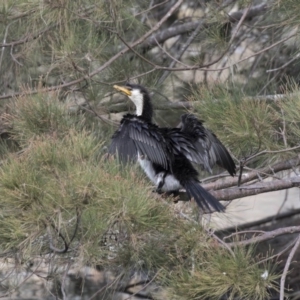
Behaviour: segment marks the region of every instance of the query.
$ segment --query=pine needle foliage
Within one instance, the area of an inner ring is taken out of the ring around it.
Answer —
[[[53,260],[62,266],[72,259],[77,266],[100,266],[107,270],[125,273],[141,271],[153,274],[156,283],[169,293],[169,299],[219,299],[222,295],[239,296],[254,299],[268,298],[268,289],[273,287],[274,273],[269,266],[260,266],[254,256],[254,250],[237,247],[234,251],[234,256],[208,236],[200,225],[181,217],[176,212],[176,205],[169,199],[163,200],[152,193],[152,188],[136,166],[120,166],[116,160],[101,156],[101,149],[104,145],[104,141],[99,141],[91,131],[85,128],[85,119],[84,115],[70,116],[67,109],[56,97],[37,95],[17,99],[11,107],[12,137],[19,142],[22,151],[7,154],[0,169],[0,250],[17,255],[24,262],[34,257],[42,257],[54,251]],[[268,280],[260,278],[266,268],[269,272]],[[56,253],[57,249],[64,250],[68,244],[67,253]],[[156,298],[161,299],[159,292]]]
[[[78,78],[89,72],[93,72],[97,67],[105,62],[120,49],[114,46],[121,43],[116,34],[117,33],[125,39],[132,39],[142,35],[148,28],[134,15],[139,15],[141,9],[147,9],[148,1],[137,2],[132,0],[124,1],[100,1],[96,0],[80,1],[65,0],[61,1],[22,1],[6,0],[1,13],[2,19],[0,26],[0,33],[5,41],[9,37],[8,41],[19,41],[28,40],[28,42],[21,42],[12,61],[8,51],[2,51],[4,55],[1,60],[1,69],[6,72],[0,72],[3,82],[9,82],[10,87],[16,90],[23,86],[30,88],[36,88],[40,82],[47,86],[60,84],[61,80],[66,81]],[[123,75],[122,80],[126,74],[119,74],[122,68],[115,69],[112,67],[102,72],[100,76],[95,78],[100,81],[114,79]],[[0,91],[4,91],[5,87],[0,87]]]
[[[230,299],[268,299],[276,277],[271,265],[261,265],[252,248],[237,247],[232,249],[234,255],[206,234],[200,225],[183,218],[170,198],[163,201],[152,193],[152,187],[136,166],[121,167],[117,161],[102,156],[108,141],[103,132],[93,132],[97,126],[83,114],[70,115],[66,104],[61,101],[71,91],[67,89],[54,93],[18,97],[10,106],[10,138],[19,148],[10,152],[6,144],[0,146],[1,161],[0,170],[0,250],[17,256],[23,261],[52,254],[54,260],[63,266],[72,260],[76,266],[97,266],[123,273],[137,271],[148,272],[158,285],[167,289],[168,298],[157,295],[157,299],[220,299],[225,295]],[[153,10],[149,10],[149,1],[124,0],[120,1],[78,0],[29,1],[19,0],[5,0],[1,7],[0,35],[2,43],[17,43],[11,47],[2,47],[0,63],[0,90],[3,95],[14,92],[51,87],[82,78],[86,80],[69,88],[85,93],[85,98],[96,103],[109,94],[113,83],[134,79],[154,92],[164,87],[161,80],[164,69],[159,70],[158,66],[168,67],[191,35],[185,31],[170,47],[163,40],[147,49],[141,44],[107,65],[108,61],[122,49],[128,49],[120,37],[128,43],[134,42],[153,27],[170,7],[160,4]],[[250,71],[238,73],[239,63],[233,72],[249,78],[242,85],[245,95],[234,86],[206,82],[212,87],[195,87],[190,98],[194,103],[198,114],[239,160],[258,152],[282,150],[299,145],[300,125],[298,113],[300,106],[299,96],[294,93],[290,98],[274,102],[247,98],[245,94],[252,95],[274,92],[283,76],[270,72],[266,79],[265,68],[273,69],[283,66],[288,55],[284,56],[285,44],[282,48],[272,47],[255,60]],[[218,2],[203,4],[203,28],[190,48],[192,54],[186,57],[189,63],[209,63],[229,46],[230,28],[225,27],[231,8],[220,12]],[[297,0],[278,1],[267,10],[260,23],[248,23],[244,36],[238,33],[230,51],[236,49],[251,31],[267,40],[263,47],[269,47],[284,37],[284,32],[298,24],[299,6]],[[260,157],[255,163],[262,165],[294,155],[294,150]],[[160,30],[197,19],[192,16],[173,22],[177,11],[161,26]],[[237,1],[238,9],[253,7],[252,1]],[[255,39],[253,51],[260,52],[260,40]],[[100,67],[104,68],[93,77],[88,76]],[[101,112],[109,113],[109,108],[101,105]],[[284,61],[276,60],[278,53],[283,54]],[[68,245],[66,254],[52,249],[63,249]],[[267,269],[270,275],[265,279],[261,277]],[[178,80],[174,80],[174,90],[178,91]],[[174,96],[165,97],[180,99],[181,93]],[[296,44],[296,48],[289,59],[293,58],[298,48]],[[231,72],[228,78],[237,78]],[[241,24],[239,32],[245,30]]]
[[[297,140],[299,121],[299,117],[297,114],[297,108],[299,105],[299,100],[298,93],[295,91],[290,98],[282,100],[270,101],[253,97],[248,97],[239,91],[227,85],[217,85],[212,88],[200,87],[193,90],[193,94],[189,99],[194,102],[195,106],[200,118],[205,118],[205,123],[212,131],[217,132],[221,140],[233,151],[235,156],[241,158],[246,158],[261,151],[275,151],[287,149],[298,144]],[[294,155],[295,151],[289,151],[271,155],[266,155],[259,160],[265,164],[284,158],[290,157]]]
[[[290,146],[295,146],[299,144],[300,130],[300,123],[299,112],[298,114],[300,107],[300,95],[299,90],[294,89],[294,92],[289,95],[286,100],[284,100],[278,101],[278,114],[282,121],[282,127],[286,127],[285,129],[287,137],[287,141],[289,142]]]
[[[276,0],[272,10],[280,18],[276,20],[278,21],[282,19],[284,19],[287,25],[295,25],[297,26],[299,24],[298,19],[299,21],[300,13],[299,2],[296,0],[289,0],[285,1],[281,0]]]
[[[12,133],[13,138],[17,141],[24,147],[29,142],[42,135],[48,135],[54,137],[63,137],[69,131],[72,126],[76,128],[75,123],[79,121],[71,117],[67,112],[65,103],[59,101],[58,96],[55,92],[54,94],[38,94],[31,97],[22,97],[10,105],[13,113],[11,115],[11,124],[13,128]]]
[[[265,279],[261,277],[262,273],[262,269],[257,267],[254,263],[253,254],[253,246],[247,249],[243,248],[237,248],[233,249],[234,258],[230,252],[225,250],[212,251],[212,249],[204,246],[198,247],[198,251],[201,251],[201,257],[205,259],[197,262],[197,252],[192,252],[195,258],[193,270],[184,270],[179,267],[173,272],[169,278],[170,285],[175,291],[173,299],[221,299],[220,295],[227,295],[228,299],[266,299],[270,296],[267,287],[273,287],[277,276],[272,274]],[[267,270],[272,268],[269,266],[265,266]],[[253,265],[249,264],[252,259]]]

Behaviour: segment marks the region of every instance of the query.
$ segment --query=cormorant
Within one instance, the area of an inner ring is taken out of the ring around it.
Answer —
[[[115,85],[114,88],[129,97],[136,107],[136,114],[127,114],[123,116],[119,127],[112,137],[111,144],[108,151],[111,154],[117,154],[119,158],[123,163],[129,160],[137,160],[149,178],[156,186],[158,192],[178,192],[181,187],[185,189],[190,199],[194,198],[199,207],[206,212],[221,211],[225,210],[224,206],[214,197],[201,186],[198,177],[198,173],[191,162],[199,164],[205,169],[210,172],[213,165],[216,163],[228,170],[231,175],[235,175],[235,165],[230,155],[226,149],[213,133],[206,129],[201,122],[194,115],[188,114],[182,115],[180,127],[174,128],[160,128],[152,122],[153,109],[148,91],[143,86],[132,84],[127,84],[124,86],[119,86]]]

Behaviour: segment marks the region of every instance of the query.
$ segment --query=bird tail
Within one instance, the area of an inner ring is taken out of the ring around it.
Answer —
[[[193,198],[202,211],[211,213],[216,211],[219,212],[223,212],[225,211],[225,207],[213,196],[201,186],[199,181],[193,179],[188,181],[183,185],[190,199]]]

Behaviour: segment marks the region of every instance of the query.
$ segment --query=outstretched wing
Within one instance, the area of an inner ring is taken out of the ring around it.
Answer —
[[[202,163],[200,163],[206,170],[211,172],[211,168],[216,164],[228,171],[231,176],[235,175],[235,170],[236,166],[231,156],[226,148],[216,136],[216,135],[206,128],[203,125],[202,121],[198,120],[194,115],[190,114],[185,114],[181,116],[181,123],[179,127],[182,132],[186,135],[193,141],[194,145],[198,152],[200,157],[202,157]]]
[[[207,129],[205,130],[207,130],[206,134],[211,146],[209,150],[210,159],[211,161],[211,165],[217,164],[219,166],[227,170],[232,177],[236,174],[236,167],[234,162],[231,156],[228,151],[225,147],[216,136],[215,134]]]
[[[137,116],[128,114],[124,116],[118,129],[113,135],[111,144],[108,150],[110,154],[117,154],[122,162],[126,162],[130,160],[136,160],[139,155],[159,165],[165,169],[170,169],[172,156],[164,137],[156,125],[146,122],[141,118]]]
[[[178,128],[162,128],[163,131],[168,138],[169,144],[172,148],[172,151],[175,155],[180,153],[184,155],[186,158],[192,162],[202,165],[207,171],[211,171],[209,163],[209,155],[206,149],[202,146],[200,142],[194,141],[190,136],[186,134]]]

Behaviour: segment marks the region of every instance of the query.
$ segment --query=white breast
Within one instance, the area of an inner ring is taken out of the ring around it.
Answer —
[[[157,185],[157,177],[154,170],[152,162],[146,159],[141,158],[141,157],[138,153],[138,161],[140,165],[150,180],[156,185]]]
[[[167,175],[164,180],[164,184],[161,189],[163,192],[176,191],[182,188],[181,184],[180,183],[174,176],[170,174],[171,175]]]
[[[181,189],[182,187],[179,181],[171,174],[165,176],[165,173],[163,172],[156,173],[153,167],[153,166],[152,162],[146,159],[144,159],[138,152],[138,161],[140,165],[148,177],[157,188],[161,181],[164,181],[164,185],[160,188],[162,192],[175,191]]]

